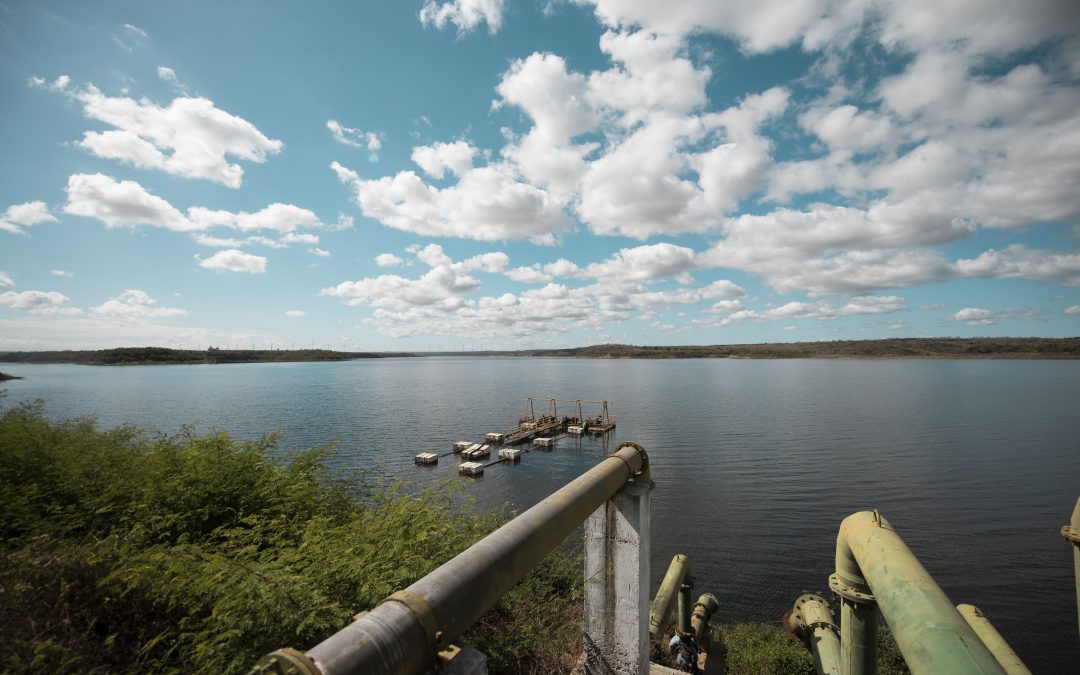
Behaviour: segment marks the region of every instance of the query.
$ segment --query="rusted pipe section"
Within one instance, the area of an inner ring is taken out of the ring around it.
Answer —
[[[604,461],[407,588],[390,596],[381,604],[306,653],[313,665],[310,669],[294,666],[293,675],[420,674],[433,667],[437,651],[446,647],[523,578],[587,518],[631,480],[650,482],[646,450],[634,443],[623,443]],[[264,657],[251,673],[272,672],[258,670],[275,654]]]
[[[1072,514],[1070,524],[1066,525],[1061,528],[1061,534],[1072,543],[1074,558],[1076,592],[1077,598],[1078,626],[1080,628],[1080,498],[1078,498],[1077,503]]]
[[[671,612],[683,584],[689,573],[689,561],[686,555],[676,554],[673,558],[666,572],[653,601],[650,606],[649,619],[649,634],[650,640],[659,640],[668,625]]]
[[[854,513],[843,521],[838,535],[836,553],[836,573],[830,580],[831,587],[856,593],[869,591],[894,634],[898,646],[911,672],[915,675],[931,673],[1005,673],[1002,667],[897,534],[887,520],[874,511]],[[841,650],[844,651],[844,623],[849,617],[845,612],[841,621]],[[846,673],[842,654],[841,673]],[[876,672],[876,665],[868,672]]]
[[[718,600],[712,593],[705,593],[700,596],[694,606],[691,621],[691,628],[699,645],[705,646],[709,637],[708,634],[709,620],[718,608]]]
[[[788,628],[805,642],[814,657],[816,671],[820,675],[838,675],[840,671],[841,650],[840,639],[832,611],[826,598],[813,594],[804,594],[797,599],[788,620]]]
[[[1010,675],[1032,675],[1031,671],[1026,667],[1015,652],[982,612],[975,606],[968,604],[957,605],[957,610],[978,636],[1004,670]]]

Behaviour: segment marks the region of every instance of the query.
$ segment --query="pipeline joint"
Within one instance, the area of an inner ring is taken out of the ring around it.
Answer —
[[[824,628],[838,634],[839,629],[836,623],[828,601],[823,597],[816,594],[809,593],[801,596],[797,599],[789,617],[788,628],[802,638],[807,639],[817,628]]]
[[[649,458],[645,449],[637,443],[628,441],[619,444],[611,456],[616,456],[618,452],[624,448],[631,448],[637,451],[641,457],[641,467],[635,472],[626,460],[621,457],[618,458],[626,463],[631,475],[631,480],[647,484],[651,483],[649,464]]]
[[[421,595],[406,590],[402,590],[394,593],[386,598],[383,602],[397,602],[409,609],[421,626],[426,637],[430,653],[434,655],[442,648],[444,640],[444,633],[439,628],[438,620],[432,608]]]
[[[829,578],[829,586],[831,591],[837,595],[849,601],[861,604],[874,604],[876,601],[876,596],[869,592],[868,588],[862,588],[850,585],[837,574],[832,574]]]

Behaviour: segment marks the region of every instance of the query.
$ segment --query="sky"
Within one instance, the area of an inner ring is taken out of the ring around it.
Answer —
[[[629,344],[718,344],[935,336],[1080,336],[1080,3],[1070,0],[749,0],[403,0],[391,2],[29,2],[1,0],[0,25],[0,350],[77,349],[148,345],[185,348],[318,347],[349,350],[477,350]]]

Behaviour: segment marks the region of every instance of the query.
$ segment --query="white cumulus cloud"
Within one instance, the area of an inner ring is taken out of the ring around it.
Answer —
[[[71,214],[95,218],[109,227],[133,227],[141,225],[154,226],[181,232],[200,230],[203,226],[190,221],[183,214],[164,199],[152,194],[135,181],[119,181],[103,174],[76,174],[69,176],[67,187],[68,200],[63,210]]]
[[[6,306],[19,311],[23,311],[33,315],[54,316],[69,316],[81,314],[82,310],[67,306],[71,299],[65,295],[55,291],[46,291],[28,290],[20,292],[8,291],[0,294],[0,305]]]
[[[156,169],[178,176],[205,179],[237,189],[242,184],[243,168],[228,158],[258,163],[265,162],[269,156],[281,152],[284,143],[267,137],[249,121],[220,109],[208,98],[183,96],[176,98],[167,105],[160,105],[146,98],[114,97],[105,94],[92,84],[76,89],[59,86],[59,80],[49,88],[60,90],[83,105],[85,117],[114,127],[105,131],[86,131],[77,145],[97,156],[126,162],[140,168]],[[162,66],[158,76],[177,85],[175,71]]]
[[[376,256],[374,260],[378,267],[394,267],[402,265],[406,262],[404,259],[392,253],[383,253]]]
[[[440,2],[433,0],[425,0],[419,16],[423,25],[432,25],[440,29],[450,24],[455,25],[460,33],[465,33],[473,30],[483,23],[487,24],[489,33],[494,34],[501,28],[506,0],[447,0]]]
[[[430,268],[418,279],[409,279],[398,275],[388,274],[356,281],[346,281],[335,286],[322,289],[320,295],[340,298],[348,305],[365,305],[403,309],[410,307],[422,307],[447,311],[464,306],[464,298],[472,294],[480,288],[480,282],[469,273],[479,271],[491,274],[501,272],[509,262],[509,258],[505,253],[495,252],[478,255],[455,263],[438,244],[430,244],[416,251],[416,259]]]
[[[979,308],[966,307],[953,314],[950,318],[955,321],[965,322],[969,325],[989,325],[997,322],[994,313],[987,309]]]
[[[413,171],[404,171],[393,176],[370,180],[359,178],[356,173],[335,163],[331,166],[342,180],[351,184],[358,204],[364,214],[394,228],[426,236],[449,236],[487,241],[528,239],[538,243],[554,244],[556,235],[570,229],[572,224],[559,203],[550,193],[520,180],[512,167],[504,163],[495,163],[467,170],[456,184],[441,189],[426,183]]]
[[[312,211],[289,204],[274,203],[254,213],[241,211],[236,213],[222,210],[212,210],[200,207],[188,208],[188,215],[192,223],[200,229],[216,226],[228,227],[243,232],[266,230],[288,233],[301,228],[322,227],[318,218]]]
[[[157,301],[141,290],[128,289],[124,291],[120,296],[109,299],[101,305],[93,307],[88,311],[92,317],[128,319],[161,318],[187,315],[187,311],[179,308],[157,307]]]
[[[63,210],[71,214],[95,218],[111,228],[149,226],[193,234],[196,242],[205,246],[234,248],[245,245],[256,244],[281,249],[291,244],[319,245],[319,236],[295,230],[321,228],[334,229],[338,226],[327,226],[311,211],[291,204],[273,203],[255,212],[216,210],[196,206],[188,208],[186,215],[164,199],[151,193],[136,181],[122,181],[99,174],[75,174],[69,177],[67,189],[68,200]],[[216,226],[246,233],[267,232],[278,234],[277,239],[256,234],[243,239],[214,236],[206,232]]]
[[[0,218],[0,231],[5,231],[15,234],[25,234],[23,227],[32,226],[44,222],[56,222],[57,218],[50,213],[46,204],[40,200],[9,206]]]
[[[219,252],[208,258],[198,261],[201,267],[217,271],[245,272],[252,274],[260,274],[265,272],[267,267],[267,258],[243,252],[237,249],[228,249]]]
[[[326,122],[326,126],[335,141],[347,146],[367,150],[369,159],[373,163],[379,160],[378,152],[382,147],[383,136],[380,132],[362,130],[345,126],[332,119]]]

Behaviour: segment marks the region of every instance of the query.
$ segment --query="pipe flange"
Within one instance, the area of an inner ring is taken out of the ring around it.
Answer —
[[[386,598],[383,602],[397,602],[407,607],[420,624],[424,632],[429,646],[430,652],[434,655],[442,646],[444,634],[439,628],[438,621],[432,608],[422,596],[407,590],[402,590],[394,593]]]
[[[796,601],[796,608],[800,607],[807,602],[819,602],[828,605],[828,600],[821,596],[815,593],[807,593],[800,596]]]
[[[876,596],[860,589],[843,583],[837,574],[832,574],[829,578],[829,582],[830,590],[843,598],[857,603],[868,604],[872,604],[876,602]]]
[[[801,629],[811,631],[821,628],[829,629],[835,632],[839,630],[838,626],[827,616],[822,616],[815,620],[809,620],[807,616],[808,612],[803,612],[803,607],[806,603],[811,602],[817,603],[828,609],[830,603],[824,598],[815,594],[804,594],[798,598],[793,609],[792,614],[797,624]],[[815,615],[822,615],[825,613],[819,609],[812,612]]]
[[[635,472],[631,471],[632,475],[648,475],[649,465],[649,458],[645,449],[637,443],[628,441],[619,444],[611,456],[614,456],[620,450],[625,447],[630,447],[638,451],[642,457],[642,465],[639,471]]]
[[[1069,525],[1066,525],[1061,528],[1061,535],[1068,540],[1080,546],[1080,530],[1074,528]]]

